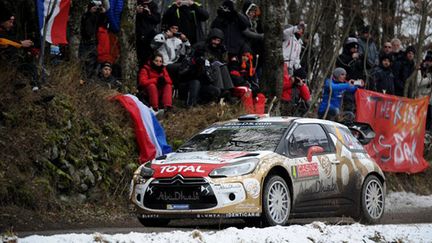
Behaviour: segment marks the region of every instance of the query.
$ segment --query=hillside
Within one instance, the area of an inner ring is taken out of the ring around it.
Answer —
[[[11,70],[0,70],[0,152],[0,232],[13,226],[21,230],[26,229],[79,226],[92,224],[101,225],[101,220],[105,222],[121,221],[127,214],[127,198],[129,182],[133,171],[138,165],[138,153],[131,121],[123,108],[116,102],[109,99],[117,93],[95,84],[80,84],[77,66],[72,65],[55,67],[41,90],[32,93],[30,86],[16,87],[17,79]],[[216,121],[237,117],[242,111],[239,106],[214,104],[209,106],[183,110],[180,105],[162,118],[161,122],[164,127],[170,144],[176,148],[187,138],[199,130]],[[412,191],[421,194],[432,194],[432,172],[430,168],[424,173],[414,175],[396,174],[388,174],[388,189]]]

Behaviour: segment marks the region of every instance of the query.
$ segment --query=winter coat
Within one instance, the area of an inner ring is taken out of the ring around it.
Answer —
[[[205,37],[202,25],[202,22],[206,21],[209,17],[208,11],[204,9],[200,3],[195,2],[189,6],[184,5],[179,7],[174,3],[166,10],[163,16],[162,24],[166,26],[168,22],[169,23],[174,19],[178,23],[179,31],[186,35],[192,45],[200,41],[204,40]]]
[[[298,26],[293,26],[288,28],[283,31],[283,54],[284,62],[287,63],[289,68],[292,69],[297,69],[301,68],[300,59],[300,55],[303,43],[301,39],[296,37],[295,34],[299,29]]]
[[[224,63],[227,61],[227,51],[225,45],[221,44],[217,47],[212,47],[211,43],[211,39],[214,38],[219,38],[223,40],[224,39],[224,35],[222,31],[218,29],[211,29],[208,35],[207,41],[203,41],[198,43],[193,46],[192,51],[192,56],[196,59],[202,59],[207,60],[211,63],[215,62],[213,61],[218,61]]]
[[[362,60],[365,58],[361,55],[360,55],[358,59],[354,59],[352,58],[352,54],[348,48],[347,46],[344,46],[342,54],[339,55],[336,61],[336,67],[341,67],[345,69],[347,73],[347,77],[346,78],[347,80],[354,79],[360,79],[364,80],[364,64]]]
[[[429,96],[429,104],[432,105],[432,68],[426,68],[422,63],[421,75],[419,72],[418,84],[418,97],[422,97]]]
[[[177,62],[181,56],[185,56],[190,50],[190,45],[189,41],[184,42],[179,38],[175,37],[167,38],[164,33],[160,33],[154,37],[151,45],[153,49],[156,49],[163,57],[163,61],[165,66]]]
[[[224,35],[224,39],[223,42],[227,49],[229,56],[237,56],[241,55],[244,49],[251,49],[247,44],[245,36],[243,35],[243,31],[246,30],[249,25],[249,21],[245,16],[234,11],[229,14],[230,15],[223,14],[218,10],[218,15],[212,23],[210,28],[217,28],[223,31]]]
[[[319,107],[318,113],[320,114],[324,114],[327,108],[327,106],[330,105],[330,109],[340,109],[343,96],[344,92],[356,93],[357,87],[348,83],[344,83],[338,82],[334,80],[328,79],[326,79],[324,84],[324,88],[322,101]],[[330,104],[329,104],[330,86],[332,91],[330,102]]]
[[[106,23],[107,19],[105,14],[103,13],[98,12],[92,13],[88,11],[83,14],[83,15],[81,19],[80,29],[81,39],[81,43],[86,44],[96,44],[97,42],[97,36],[98,28],[99,26],[106,27]]]
[[[155,84],[157,85],[163,78],[165,83],[172,84],[172,81],[165,67],[163,68],[162,72],[158,72],[152,68],[150,62],[149,63],[144,65],[141,69],[139,73],[139,86],[143,86],[144,87],[150,84]]]
[[[287,68],[284,68],[283,85],[283,89],[281,99],[285,101],[291,102],[291,101],[296,103],[300,98],[304,100],[305,101],[309,101],[310,99],[310,92],[308,87],[305,83],[301,86],[295,85],[291,78],[289,76]]]
[[[159,23],[161,19],[161,15],[158,8],[157,4],[153,1],[152,1],[147,4],[149,9],[151,13],[150,16],[145,10],[141,13],[137,13],[136,18],[136,37],[137,41],[145,41],[150,42],[156,34],[156,27]]]
[[[409,61],[408,59],[404,58],[401,63],[399,74],[398,78],[396,78],[395,83],[395,94],[399,96],[403,96],[404,92],[404,87],[407,80],[415,70],[416,69],[414,61]]]
[[[367,58],[368,64],[371,68],[372,67],[379,65],[379,52],[377,47],[374,41],[371,39],[368,40],[363,38],[359,38],[358,41],[359,47],[358,51],[360,55],[362,55],[366,57],[366,50],[367,52]]]
[[[395,93],[395,80],[396,82],[394,75],[393,75],[391,67],[386,68],[382,66],[382,64],[380,64],[380,66],[376,67],[372,72],[372,79],[369,85],[368,89],[378,92],[384,93],[383,90],[385,90],[385,93],[388,94],[394,95]]]

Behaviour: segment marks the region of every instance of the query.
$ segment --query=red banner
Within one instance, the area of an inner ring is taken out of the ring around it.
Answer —
[[[365,147],[370,156],[374,158],[383,171],[392,172],[398,172],[415,173],[424,171],[428,166],[427,160],[423,159],[426,116],[429,97],[417,99],[412,99],[379,93],[361,89],[358,89],[355,94],[357,111],[356,112],[356,121],[367,123],[371,125],[376,134],[375,138],[368,144]]]

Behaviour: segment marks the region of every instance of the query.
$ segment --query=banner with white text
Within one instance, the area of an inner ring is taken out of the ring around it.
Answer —
[[[374,158],[383,171],[392,172],[396,172],[415,173],[424,171],[428,166],[427,160],[423,159],[426,116],[429,97],[417,99],[412,99],[379,93],[362,89],[358,89],[355,94],[356,98],[356,121],[367,123],[371,125],[376,134],[375,138],[368,144],[365,147],[370,156]]]

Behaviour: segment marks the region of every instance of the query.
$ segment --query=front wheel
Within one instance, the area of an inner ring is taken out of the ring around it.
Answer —
[[[266,225],[274,226],[277,225],[285,225],[288,221],[289,216],[291,207],[290,191],[284,179],[277,175],[274,175],[267,179],[264,185],[263,196],[263,220]]]
[[[385,198],[383,186],[380,180],[374,175],[368,176],[363,184],[361,195],[361,212],[359,220],[363,223],[372,224],[378,223],[382,217],[384,213],[385,202]]]
[[[137,217],[140,223],[145,226],[148,227],[160,227],[167,226],[170,221],[169,219],[163,219],[145,218]]]

